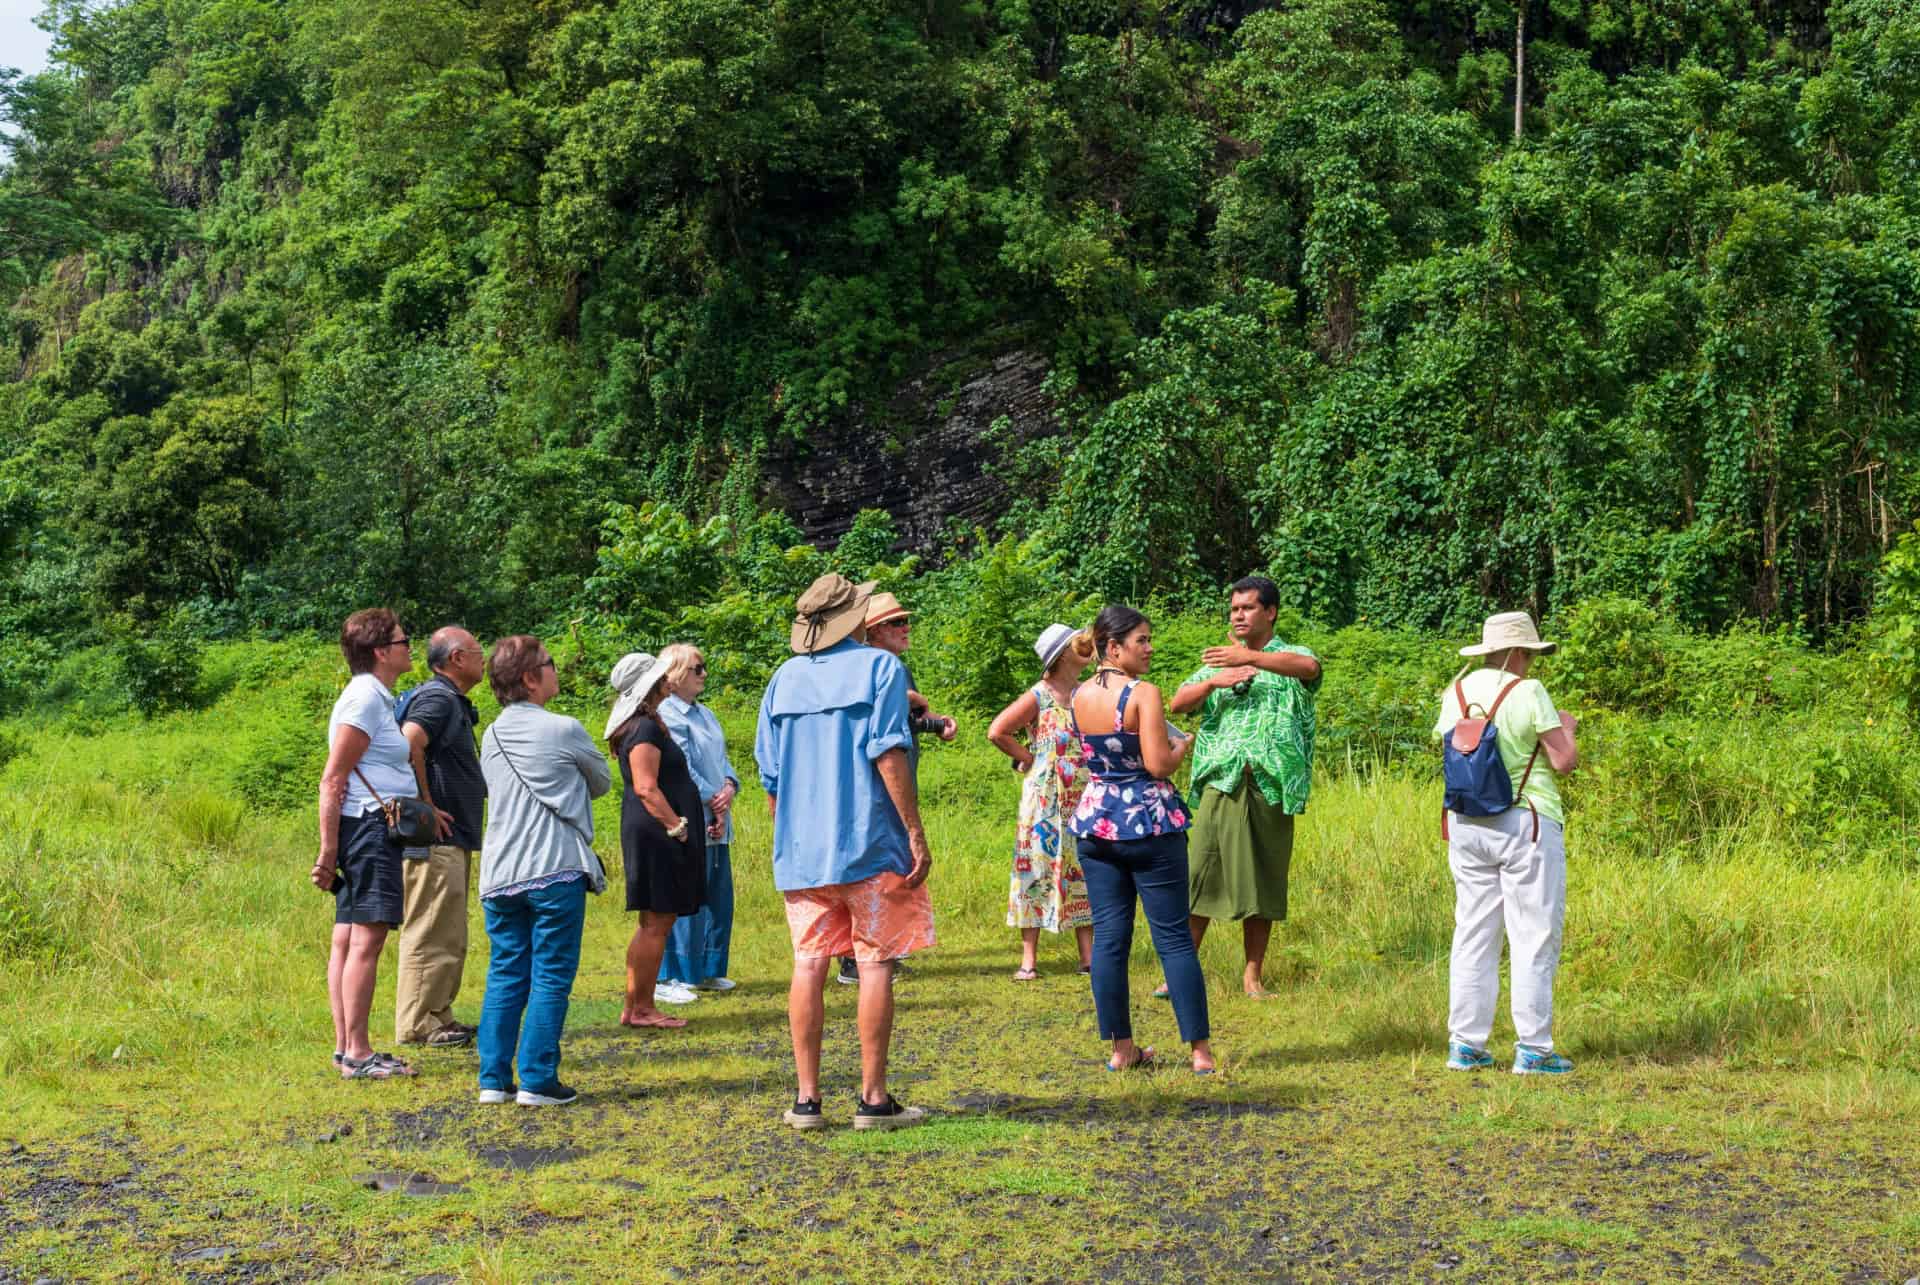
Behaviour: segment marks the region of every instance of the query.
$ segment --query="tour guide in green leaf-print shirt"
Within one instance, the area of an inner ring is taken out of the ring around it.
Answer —
[[[1321,681],[1321,666],[1309,650],[1282,643],[1273,634],[1279,593],[1265,577],[1249,577],[1233,584],[1229,618],[1236,645],[1207,649],[1205,663],[1173,696],[1174,713],[1203,712],[1192,756],[1192,786],[1197,805],[1190,856],[1190,924],[1197,944],[1213,918],[1241,921],[1246,960],[1242,986],[1249,995],[1264,995],[1262,973],[1272,920],[1285,920],[1294,815],[1304,811],[1309,793],[1316,722],[1314,698]]]

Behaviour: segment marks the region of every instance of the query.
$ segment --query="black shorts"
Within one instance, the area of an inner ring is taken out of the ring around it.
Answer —
[[[389,841],[385,817],[379,811],[360,817],[340,816],[337,867],[340,883],[336,891],[335,924],[382,924],[399,928],[404,916],[404,895],[401,848]]]

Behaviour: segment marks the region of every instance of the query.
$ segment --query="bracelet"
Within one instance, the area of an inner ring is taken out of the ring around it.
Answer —
[[[667,837],[677,840],[682,838],[688,833],[688,822],[685,817],[681,817],[677,825],[665,830]]]

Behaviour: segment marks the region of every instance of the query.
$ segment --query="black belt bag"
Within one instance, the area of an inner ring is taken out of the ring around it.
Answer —
[[[357,767],[353,770],[379,807],[386,823],[389,841],[402,846],[426,846],[438,841],[438,817],[435,809],[423,800],[415,798],[382,799]]]

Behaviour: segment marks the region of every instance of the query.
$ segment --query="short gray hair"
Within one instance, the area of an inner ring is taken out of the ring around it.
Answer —
[[[468,632],[460,624],[446,625],[435,631],[430,640],[427,653],[427,661],[430,671],[438,673],[448,665],[456,651],[460,649],[453,639],[456,634]]]

